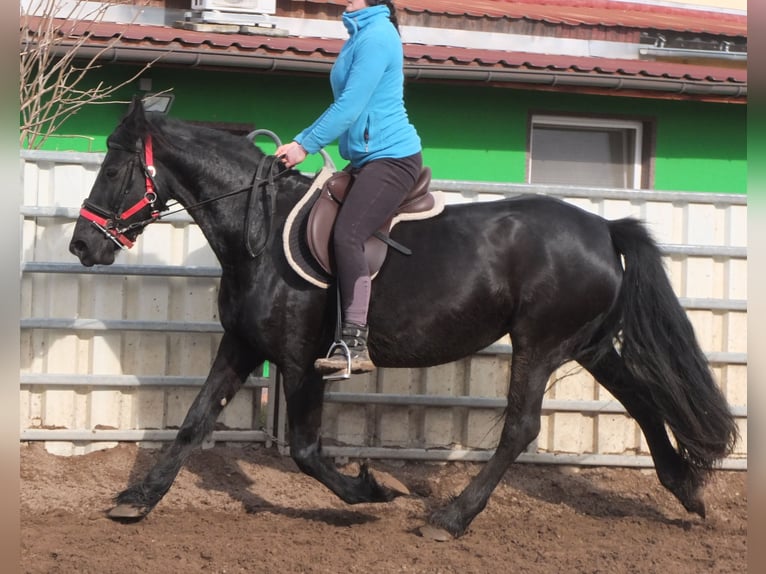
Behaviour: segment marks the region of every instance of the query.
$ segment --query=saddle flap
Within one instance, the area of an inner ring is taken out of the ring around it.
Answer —
[[[332,259],[331,239],[333,226],[339,209],[351,182],[350,174],[341,171],[333,174],[325,183],[309,214],[306,229],[308,247],[311,253],[322,268],[327,274],[332,275],[333,264]]]

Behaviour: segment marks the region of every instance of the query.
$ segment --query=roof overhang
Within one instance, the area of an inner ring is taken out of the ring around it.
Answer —
[[[745,68],[715,64],[697,65],[685,63],[544,54],[412,44],[405,44],[405,75],[412,81],[447,82],[629,96],[633,97],[687,99],[745,104],[747,97],[747,72]],[[100,61],[200,68],[251,70],[259,71],[327,75],[343,43],[340,39],[244,34],[213,34],[164,26],[124,25],[102,22],[88,27],[80,36],[72,35],[55,44],[54,51],[62,54],[75,49],[78,57],[90,59],[97,57]]]

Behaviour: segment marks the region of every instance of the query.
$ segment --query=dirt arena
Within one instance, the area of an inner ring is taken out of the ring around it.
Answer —
[[[466,463],[431,464],[371,462],[371,467],[391,473],[409,487],[413,494],[384,505],[345,505],[316,481],[299,473],[291,460],[263,447],[215,448],[194,454],[165,498],[145,520],[131,525],[115,523],[104,516],[113,495],[146,470],[158,452],[127,445],[78,457],[57,457],[46,453],[41,444],[21,444],[21,571],[27,573],[130,574],[221,573],[493,573],[661,573],[665,574],[738,573],[747,571],[747,475],[743,472],[716,472],[707,488],[708,519],[689,515],[659,484],[653,471],[611,468],[575,468],[521,464],[514,465],[463,538],[446,542],[427,540],[416,533],[429,509],[458,493],[480,466]],[[353,473],[353,463],[342,470]]]

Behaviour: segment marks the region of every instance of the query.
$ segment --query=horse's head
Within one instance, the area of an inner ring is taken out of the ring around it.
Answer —
[[[129,248],[147,224],[155,220],[159,214],[158,210],[152,142],[142,103],[136,98],[119,126],[109,137],[107,143],[108,150],[88,198],[84,201],[74,230],[69,249],[86,266],[97,264],[109,265],[113,263],[118,249]]]

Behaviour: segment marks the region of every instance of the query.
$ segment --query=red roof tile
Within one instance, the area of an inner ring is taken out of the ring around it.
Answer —
[[[533,2],[528,0],[399,0],[394,0],[395,5],[401,10],[414,13],[425,12],[436,14],[463,15],[481,17],[520,19],[570,25],[598,25],[612,27],[617,26],[624,27],[735,36],[747,37],[747,15],[703,10],[604,0],[538,0]],[[346,0],[326,0],[321,2],[346,6]],[[305,0],[309,2],[317,2],[320,0]]]
[[[407,59],[426,60],[437,63],[452,61],[461,64],[500,65],[504,67],[588,73],[680,79],[698,81],[747,83],[747,73],[745,69],[737,69],[709,66],[697,66],[666,62],[553,55],[517,52],[500,52],[492,50],[460,49],[414,45],[407,45],[405,51]]]
[[[405,44],[405,57],[408,63],[422,62],[553,70],[569,70],[574,72],[676,78],[722,82],[747,83],[747,69],[734,69],[720,66],[679,64],[667,62],[570,56],[411,44]],[[343,40],[299,37],[262,36],[245,34],[218,34],[158,26],[135,25],[127,27],[116,24],[102,22],[88,25],[89,36],[96,41],[106,41],[122,33],[122,43],[128,44],[167,45],[174,43],[187,48],[202,48],[218,51],[242,50],[268,53],[304,55],[313,54],[333,60],[343,44]]]
[[[522,72],[528,76],[512,81],[524,84],[528,77],[532,83],[543,82],[533,76],[542,72],[612,80],[611,84],[616,84],[621,79],[652,79],[661,82],[674,80],[684,84],[688,82],[722,86],[728,86],[726,93],[711,94],[709,99],[721,99],[729,101],[745,101],[747,90],[747,69],[714,65],[696,65],[654,61],[585,57],[410,44],[405,44],[406,65],[411,68],[429,68],[431,78],[437,78],[459,69],[472,74],[490,71],[494,73]],[[335,60],[344,40],[300,37],[261,36],[246,34],[222,34],[159,26],[80,22],[71,32],[72,37],[88,32],[88,44],[104,46],[118,37],[117,46],[133,48],[153,48],[155,56],[159,51],[224,56],[255,56],[271,58],[275,61],[309,61],[329,66]],[[633,85],[633,90],[656,90],[657,86],[637,87]],[[621,87],[612,85],[609,89],[611,94]],[[681,85],[677,94],[683,94],[685,87]],[[488,76],[481,81],[495,81]],[[252,65],[241,61],[237,65]]]

